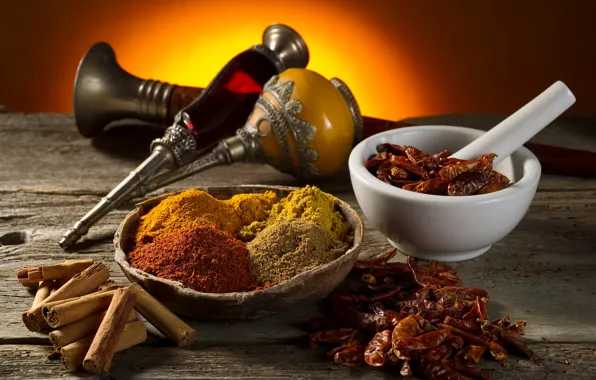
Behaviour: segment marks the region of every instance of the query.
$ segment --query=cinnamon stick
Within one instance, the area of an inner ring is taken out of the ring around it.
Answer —
[[[53,328],[57,328],[79,320],[97,312],[107,309],[111,302],[114,290],[106,290],[88,294],[84,296],[46,303],[42,308],[42,314],[47,324]]]
[[[26,286],[30,286],[32,284],[47,280],[53,280],[65,278],[69,279],[87,268],[93,263],[93,259],[85,259],[83,260],[68,260],[61,263],[35,267],[27,267],[20,269],[17,273],[17,277],[20,283]]]
[[[196,331],[168,309],[139,285],[137,282],[128,287],[137,297],[137,301],[134,308],[140,313],[154,326],[163,334],[181,347],[191,344],[196,338]]]
[[[50,293],[51,294],[53,293],[62,287],[70,278],[66,279],[58,279],[53,281],[54,284],[52,289]]]
[[[49,339],[53,346],[58,349],[85,337],[92,335],[97,331],[105,315],[106,310],[93,314],[77,321],[54,330],[49,333]],[[137,313],[133,310],[129,315],[127,322],[131,322],[137,320]]]
[[[107,281],[100,285],[98,289],[99,290],[101,291],[102,290],[114,289],[122,287],[122,285],[117,284],[112,280],[107,280]]]
[[[126,323],[128,317],[134,306],[137,296],[129,288],[119,288],[114,291],[112,300],[87,353],[83,361],[83,366],[88,372],[103,375],[108,374],[115,350]]]
[[[92,344],[95,340],[94,336],[87,336],[65,346],[60,349],[61,361],[63,368],[68,371],[75,371],[81,366]],[[142,321],[134,321],[126,324],[114,348],[114,352],[119,352],[141,343],[145,341],[147,337],[147,331]]]
[[[22,318],[25,325],[30,331],[39,331],[47,325],[42,315],[42,307],[47,303],[54,301],[62,300],[87,294],[95,290],[98,286],[109,278],[109,269],[102,263],[94,263],[82,272],[75,275],[65,284],[58,290],[23,314]]]
[[[54,347],[53,347],[48,351],[47,358],[49,360],[56,360],[60,359],[60,354],[59,350]]]
[[[35,306],[43,301],[47,298],[48,298],[54,286],[54,281],[50,280],[46,280],[39,283],[39,286],[35,295],[31,308],[35,307]]]

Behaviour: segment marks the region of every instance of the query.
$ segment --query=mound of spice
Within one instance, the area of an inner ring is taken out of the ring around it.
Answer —
[[[489,374],[475,367],[484,355],[500,362],[505,362],[510,354],[521,355],[533,360],[534,354],[520,338],[526,326],[526,321],[511,322],[508,316],[492,321],[488,320],[487,305],[490,296],[484,289],[460,286],[461,279],[449,265],[432,261],[425,267],[410,257],[407,263],[387,263],[397,250],[391,250],[371,261],[357,262],[350,275],[360,277],[360,281],[347,283],[334,291],[326,299],[327,316],[308,320],[304,327],[311,332],[308,337],[311,346],[326,345],[333,346],[327,353],[336,363],[351,367],[365,364],[374,367],[385,367],[404,376],[415,376],[427,379],[490,379]]]
[[[227,200],[218,200],[206,192],[194,189],[189,189],[179,194],[171,196],[163,200],[146,214],[141,217],[136,236],[137,245],[149,242],[156,236],[199,226],[209,225],[236,235],[242,226],[264,218],[271,207],[277,200],[276,195],[272,192],[248,194],[239,194]]]
[[[128,254],[128,261],[134,267],[155,276],[179,282],[188,287],[201,292],[214,293],[224,293],[249,291],[254,285],[253,277],[251,273],[248,258],[248,254],[245,244],[226,232],[211,226],[201,226],[155,237],[152,242],[138,246]]]
[[[310,221],[327,231],[336,239],[341,241],[345,241],[349,240],[350,225],[349,225],[339,210],[339,202],[336,198],[314,186],[307,185],[307,186],[293,191],[272,207],[267,218],[263,221],[254,222],[249,225],[242,228],[239,235],[244,240],[250,240],[254,238],[258,232],[275,223],[280,221],[294,219],[301,219]]]
[[[332,237],[329,232],[311,221],[298,219],[291,219],[273,223],[257,234],[255,238],[247,244],[251,269],[259,285],[263,285],[272,282],[277,283],[286,281],[300,273],[331,262],[346,252],[348,245]]]
[[[265,219],[273,205],[279,201],[277,195],[272,191],[267,191],[263,193],[251,193],[235,194],[232,198],[223,201],[224,203],[232,206],[240,218],[243,225],[249,225],[255,221],[259,221]]]
[[[483,155],[473,160],[464,160],[448,157],[453,153],[447,149],[431,155],[421,150],[411,146],[403,146],[387,143],[377,145],[377,154],[370,157],[364,164],[367,169],[379,179],[391,185],[410,191],[437,195],[458,196],[485,194],[504,189],[510,186],[511,182],[505,175],[493,170],[493,161],[496,155],[492,153]]]

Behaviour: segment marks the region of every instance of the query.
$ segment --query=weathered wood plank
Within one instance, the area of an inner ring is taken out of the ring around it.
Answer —
[[[324,356],[324,350],[285,345],[232,347],[194,347],[187,349],[143,345],[131,348],[115,355],[109,378],[116,380],[151,379],[342,379],[350,378],[367,379],[390,379],[398,377],[395,373],[388,370],[369,367],[347,368],[335,364]],[[596,366],[596,345],[537,344],[532,346],[541,361],[537,363],[522,359],[510,359],[508,368],[487,359],[480,366],[490,372],[492,379],[553,380],[564,378],[583,379],[592,379]],[[63,379],[98,378],[85,373],[68,374],[62,371],[58,362],[45,359],[49,347],[34,345],[0,345],[0,377],[5,380],[20,379]]]
[[[138,123],[129,123],[110,129],[103,135],[91,140],[81,138],[76,129],[73,116],[64,114],[0,114],[0,159],[2,163],[0,170],[0,191],[30,190],[85,194],[105,194],[122,179],[147,156],[149,144],[152,139],[159,136],[160,132],[144,128],[140,133]],[[231,168],[215,168],[187,180],[180,182],[180,186],[193,186],[241,184],[300,184],[289,176],[281,173],[266,165],[244,164],[236,164]],[[540,190],[586,190],[596,189],[596,181],[589,179],[544,175],[539,186]],[[350,189],[349,179],[346,168],[338,177],[327,182],[342,192]],[[490,114],[487,122],[478,117],[464,125],[490,125]],[[558,135],[554,137],[550,142],[557,142]]]
[[[596,220],[593,216],[596,200],[592,191],[574,192],[539,193],[526,217],[514,231],[481,258],[455,265],[467,284],[486,288],[491,294],[490,310],[494,317],[509,315],[513,318],[529,320],[528,337],[535,340],[546,339],[554,341],[596,341],[596,326],[592,322],[592,315],[596,315],[596,304],[592,302],[596,285],[593,275],[596,265],[593,255],[596,245],[593,233],[596,229]],[[0,246],[0,277],[6,285],[0,291],[0,300],[6,307],[0,319],[0,330],[5,341],[37,339],[21,326],[20,313],[28,308],[31,300],[23,288],[16,282],[14,272],[21,266],[42,262],[51,262],[74,257],[89,257],[106,262],[110,267],[113,277],[123,281],[121,271],[113,261],[112,237],[117,225],[128,210],[114,211],[92,231],[88,239],[77,246],[76,252],[65,253],[56,243],[65,229],[97,200],[98,196],[51,195],[16,192],[0,197],[0,236],[13,236],[14,241],[24,238],[25,243]],[[313,307],[299,307],[286,314],[255,322],[224,324],[196,325],[205,332],[202,342],[208,344],[245,342],[249,343],[286,340],[302,333],[291,325],[303,320],[316,311]],[[378,231],[368,228],[365,234],[363,258],[388,249],[389,245]],[[337,194],[359,210],[352,193]]]
[[[21,313],[29,307],[33,297],[16,282],[15,270],[22,266],[43,262],[55,262],[74,257],[90,257],[107,263],[116,281],[125,281],[113,259],[112,238],[116,227],[134,204],[129,203],[108,214],[73,251],[65,252],[56,244],[62,233],[91,207],[146,156],[149,142],[158,133],[138,135],[134,124],[116,128],[95,140],[83,140],[76,131],[72,115],[34,114],[30,115],[0,114],[0,280],[3,284],[0,293],[0,378],[78,378],[60,372],[56,363],[48,363],[44,358],[47,335],[28,332],[21,323]],[[592,322],[596,311],[596,281],[593,275],[596,269],[596,217],[596,180],[543,175],[538,192],[527,215],[513,232],[480,258],[454,265],[466,284],[486,288],[490,294],[489,312],[493,318],[504,315],[528,321],[527,337],[545,362],[538,366],[521,360],[508,369],[493,364],[494,378],[545,379],[573,378],[578,379],[591,378],[596,366],[596,325]],[[162,346],[166,341],[152,338],[147,344],[119,354],[114,365],[113,378],[272,378],[357,378],[390,377],[382,371],[341,368],[321,358],[321,353],[283,344],[303,333],[293,325],[318,312],[314,305],[304,305],[263,320],[226,323],[188,321],[200,331],[196,345],[186,350]],[[302,184],[266,165],[240,164],[229,168],[218,168],[178,183],[160,192],[200,186],[259,183],[298,185]],[[323,189],[347,201],[359,211],[345,171],[332,180],[317,184]],[[378,253],[390,246],[378,231],[370,228],[367,224],[363,257]],[[439,124],[455,124],[479,127],[488,125],[492,119],[479,117],[464,123],[445,120]],[[538,143],[560,142],[560,136],[549,132]],[[575,141],[591,141],[587,128],[573,127],[582,137]]]

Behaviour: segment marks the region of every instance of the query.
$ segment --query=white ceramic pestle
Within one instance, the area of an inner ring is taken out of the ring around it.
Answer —
[[[452,157],[468,160],[474,159],[481,155],[494,152],[497,156],[494,161],[495,166],[514,152],[575,103],[575,97],[568,87],[561,81],[557,81],[543,92],[524,106],[480,137],[453,154]]]

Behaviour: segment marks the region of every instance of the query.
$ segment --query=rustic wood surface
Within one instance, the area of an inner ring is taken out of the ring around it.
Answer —
[[[58,363],[44,358],[50,346],[46,334],[28,332],[21,322],[21,313],[29,307],[34,297],[16,282],[16,269],[30,264],[55,262],[68,258],[92,258],[107,263],[115,281],[126,282],[113,260],[112,237],[118,225],[133,203],[123,205],[111,213],[71,250],[65,252],[56,244],[61,235],[147,155],[149,141],[159,133],[148,129],[140,136],[138,125],[124,124],[93,140],[82,139],[77,132],[72,115],[52,114],[9,114],[0,114],[0,280],[0,379],[54,379],[97,378],[91,375],[62,373]],[[539,357],[539,362],[512,359],[508,368],[486,360],[485,368],[491,371],[493,379],[592,379],[596,370],[596,219],[596,179],[544,176],[528,213],[515,230],[480,258],[454,265],[467,285],[483,287],[490,292],[489,315],[494,318],[505,315],[528,322],[526,338]],[[346,369],[333,364],[319,351],[302,347],[294,341],[303,333],[294,325],[317,312],[313,305],[304,305],[263,320],[228,323],[199,323],[188,320],[198,331],[198,340],[192,347],[184,349],[172,347],[149,325],[150,337],[146,343],[117,354],[110,377],[114,379],[158,379],[169,378],[218,379],[241,378],[269,379],[298,378],[311,379],[392,378],[395,374],[372,368]],[[232,167],[215,169],[171,186],[159,192],[208,185],[259,184],[302,185],[265,165],[238,164]],[[346,171],[336,178],[318,185],[359,209],[351,189]],[[453,124],[484,128],[494,125],[497,116],[459,116],[427,119],[434,124]],[[584,128],[584,120],[575,120],[557,128],[567,130],[566,146],[585,149],[571,142],[596,140],[596,133]],[[363,256],[375,255],[390,246],[376,230],[366,228]],[[550,137],[545,133],[540,142],[558,144],[562,131]],[[579,139],[572,133],[582,133],[584,137]]]

